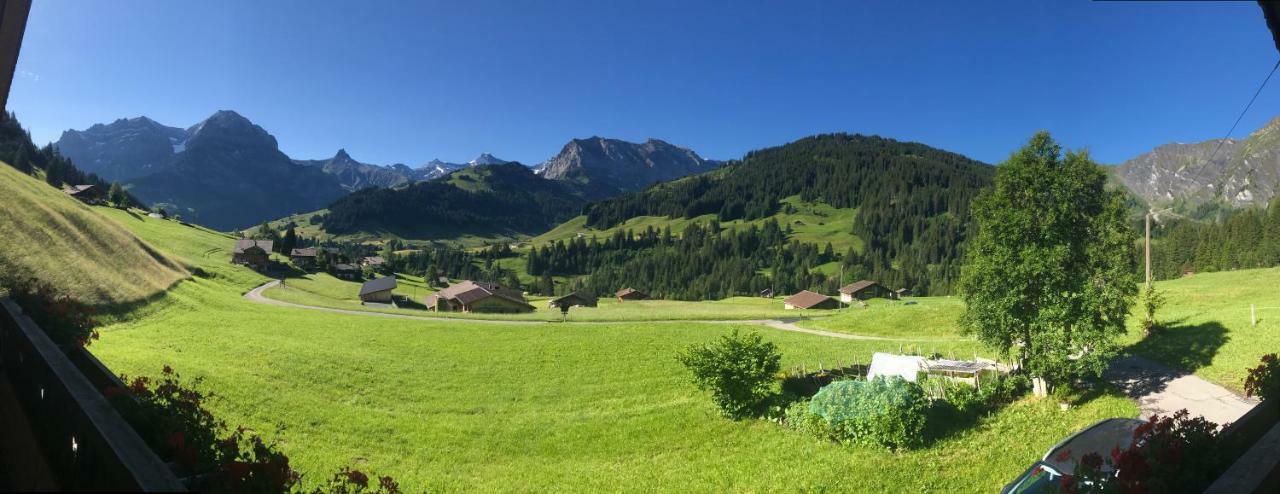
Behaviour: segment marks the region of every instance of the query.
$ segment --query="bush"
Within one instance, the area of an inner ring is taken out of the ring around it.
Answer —
[[[1245,389],[1248,396],[1257,396],[1263,400],[1275,397],[1280,397],[1280,358],[1274,353],[1262,357],[1259,366],[1250,370],[1245,382]]]
[[[398,484],[389,476],[379,477],[377,486],[370,488],[369,476],[358,470],[353,470],[348,467],[344,467],[333,475],[326,485],[316,487],[309,493],[316,494],[397,494],[401,492]]]
[[[873,444],[893,448],[913,447],[922,444],[929,404],[921,386],[898,377],[887,378],[880,377],[867,381],[836,381],[820,390],[809,403],[809,412],[823,420],[831,438],[841,442]]]
[[[724,336],[714,343],[692,346],[679,355],[678,359],[692,372],[694,382],[700,389],[711,392],[715,402],[725,416],[737,419],[759,414],[763,411],[773,393],[773,384],[780,367],[780,355],[773,343],[763,341],[758,333],[741,335],[735,330],[729,335]]]
[[[94,319],[95,310],[90,306],[59,292],[50,285],[34,278],[15,280],[3,280],[3,287],[9,292],[9,296],[22,308],[23,312],[40,326],[55,344],[65,347],[74,345],[87,346],[99,337]]]

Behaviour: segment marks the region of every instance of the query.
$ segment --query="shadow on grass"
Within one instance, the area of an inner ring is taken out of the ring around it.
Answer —
[[[1221,323],[1214,321],[1193,325],[1184,324],[1180,321],[1175,321],[1128,348],[1130,354],[1154,360],[1176,369],[1191,372],[1209,365],[1223,345],[1229,341],[1228,331]]]

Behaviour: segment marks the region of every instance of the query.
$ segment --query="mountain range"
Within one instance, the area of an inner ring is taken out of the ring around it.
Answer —
[[[1136,196],[1156,208],[1172,207],[1178,211],[1198,216],[1204,216],[1221,208],[1235,208],[1266,205],[1280,193],[1280,118],[1276,118],[1243,139],[1217,139],[1195,143],[1172,143],[1159,146],[1114,168],[1114,177]]]
[[[513,163],[485,152],[467,163],[451,163],[435,159],[415,168],[399,163],[388,166],[360,162],[341,149],[328,159],[292,159],[280,151],[274,137],[239,114],[224,110],[187,129],[165,126],[143,116],[64,132],[54,146],[83,170],[126,185],[143,202],[160,205],[191,220],[224,230],[240,228],[291,214],[321,209],[345,194],[369,187],[400,188],[423,180],[438,180],[464,169]],[[641,144],[597,137],[571,140],[560,153],[536,168],[534,178],[574,184],[554,189],[572,191],[575,200],[604,198],[659,182],[715,168],[721,163],[702,159],[694,152],[652,138]]]

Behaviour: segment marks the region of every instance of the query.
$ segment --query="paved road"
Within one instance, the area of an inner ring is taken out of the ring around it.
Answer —
[[[1193,416],[1200,416],[1219,424],[1233,422],[1258,403],[1257,400],[1243,398],[1222,387],[1186,372],[1173,369],[1142,357],[1125,357],[1114,362],[1106,374],[1108,379],[1137,401],[1144,419],[1156,414],[1167,415],[1186,408]]]
[[[334,308],[305,305],[277,300],[265,297],[262,292],[280,284],[279,280],[273,280],[255,288],[245,294],[244,298],[254,302],[271,305],[352,315],[428,321],[463,321],[493,324],[514,324],[527,325],[548,324],[550,321],[537,321],[502,319],[457,318],[434,316],[421,316]],[[793,324],[801,319],[797,318],[782,320],[765,319],[761,320],[665,320],[643,321],[649,323],[695,322],[699,323],[761,325],[781,330],[849,340],[906,341],[918,342],[939,341],[945,340],[917,339],[895,339],[872,336],[833,332],[799,327]],[[596,324],[607,323],[611,321],[569,321],[570,324]]]

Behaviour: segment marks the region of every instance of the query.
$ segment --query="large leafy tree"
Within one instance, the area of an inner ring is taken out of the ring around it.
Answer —
[[[972,205],[977,231],[970,244],[960,284],[967,307],[961,319],[962,329],[1007,355],[1015,355],[1025,368],[1051,385],[1090,375],[1099,376],[1116,350],[1114,339],[1125,332],[1125,320],[1138,287],[1133,253],[1135,233],[1127,224],[1120,193],[1106,188],[1106,173],[1083,152],[1063,152],[1047,132],[1040,132],[998,168],[994,186],[980,195]]]

